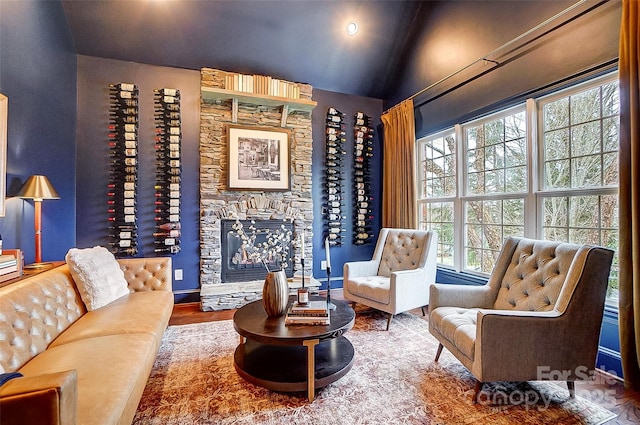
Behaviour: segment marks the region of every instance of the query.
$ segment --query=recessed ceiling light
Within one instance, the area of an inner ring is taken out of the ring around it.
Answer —
[[[354,35],[357,33],[358,29],[358,24],[354,22],[352,22],[347,25],[347,33],[350,35]]]

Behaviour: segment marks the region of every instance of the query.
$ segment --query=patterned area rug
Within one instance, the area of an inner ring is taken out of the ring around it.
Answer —
[[[601,424],[615,417],[612,413],[579,396],[570,400],[566,387],[547,382],[511,383],[497,383],[483,390],[485,396],[482,402],[474,405],[470,401],[474,383],[472,375],[445,349],[438,364],[433,362],[438,342],[428,333],[428,323],[419,317],[409,314],[394,316],[389,332],[385,331],[386,319],[383,315],[373,312],[357,315],[356,324],[346,335],[355,348],[355,360],[352,370],[340,380],[317,391],[315,401],[308,404],[305,393],[276,393],[250,384],[237,375],[233,366],[233,353],[239,340],[231,321],[204,323],[168,327],[160,350],[133,423],[137,425],[206,424],[495,424]]]

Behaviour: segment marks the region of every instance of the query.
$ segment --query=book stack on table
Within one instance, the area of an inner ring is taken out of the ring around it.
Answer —
[[[4,250],[3,254],[0,257],[0,282],[2,282],[18,277],[22,275],[22,261],[21,254],[19,250]]]
[[[330,325],[330,315],[326,300],[313,300],[306,304],[300,304],[296,301],[292,303],[287,312],[285,319],[285,325]]]

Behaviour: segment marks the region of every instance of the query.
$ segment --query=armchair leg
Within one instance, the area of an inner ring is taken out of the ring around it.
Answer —
[[[435,359],[435,362],[439,362],[438,361],[443,349],[443,345],[440,343],[438,347]]]
[[[575,381],[567,381],[567,385],[569,392],[570,398],[573,399],[575,398]]]
[[[393,317],[393,314],[392,313],[388,313],[387,325],[386,329],[388,332],[390,325],[391,321]]]
[[[425,306],[422,306],[421,308],[423,316],[426,316]]]
[[[482,389],[483,384],[484,383],[476,379],[473,397],[472,402],[473,404],[477,404],[478,400],[478,398]]]

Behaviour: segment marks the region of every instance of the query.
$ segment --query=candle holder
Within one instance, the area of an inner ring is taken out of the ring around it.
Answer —
[[[297,300],[298,304],[307,305],[309,302],[309,290],[305,286],[305,231],[303,228],[301,236],[301,256],[302,278],[302,286],[298,289],[297,294]]]
[[[325,241],[326,268],[327,276],[327,306],[329,310],[336,310],[336,305],[331,302],[331,272],[330,249],[329,238],[326,238]]]

